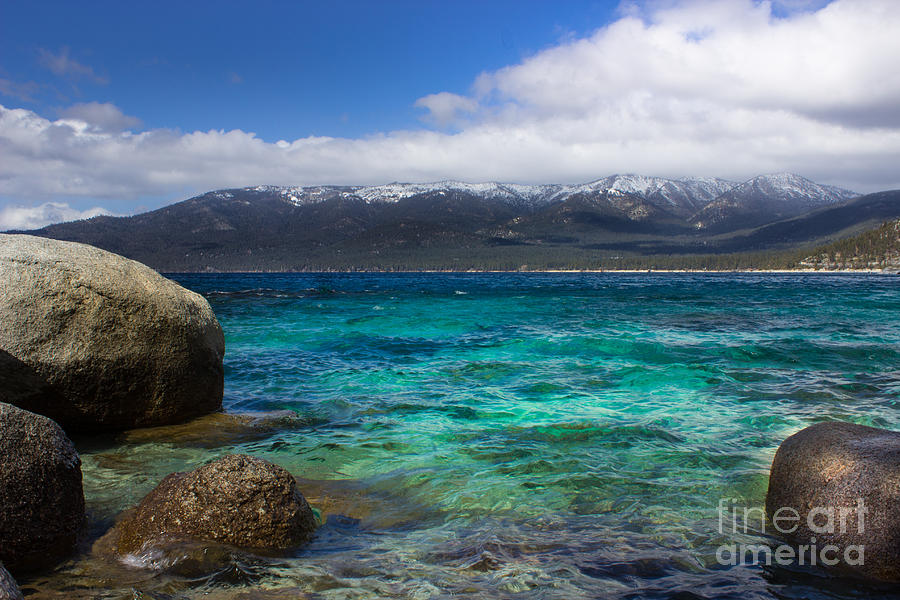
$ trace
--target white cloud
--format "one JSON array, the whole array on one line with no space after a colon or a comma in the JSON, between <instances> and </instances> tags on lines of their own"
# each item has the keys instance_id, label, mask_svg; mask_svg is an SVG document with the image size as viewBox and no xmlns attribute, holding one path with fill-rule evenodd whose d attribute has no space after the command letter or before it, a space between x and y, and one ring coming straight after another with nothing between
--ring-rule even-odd
<instances>
[{"instance_id":1,"label":"white cloud","mask_svg":"<svg viewBox=\"0 0 900 600\"><path fill-rule=\"evenodd\" d=\"M415 103L416 107L428 109L428 119L440 126L445 126L454 122L463 114L474 112L478 107L478 102L474 99L447 92L442 92L419 98Z\"/></svg>"},{"instance_id":2,"label":"white cloud","mask_svg":"<svg viewBox=\"0 0 900 600\"><path fill-rule=\"evenodd\" d=\"M70 56L70 48L63 46L57 54L44 48L38 48L38 62L53 73L59 76L66 77L72 80L76 80L84 78L99 84L104 85L109 82L106 78L96 73L93 68L78 61Z\"/></svg>"},{"instance_id":3,"label":"white cloud","mask_svg":"<svg viewBox=\"0 0 900 600\"><path fill-rule=\"evenodd\" d=\"M565 114L573 118L590 115L609 106L627 107L637 95L702 104L712 103L721 108L788 112L801 116L841 124L848 113L860 115L878 111L882 119L872 125L900 126L900 77L894 65L900 53L900 38L894 34L900 22L900 4L892 0L853 0L836 2L816 12L775 20L768 3L755 4L749 0L693 0L656 11L645 20L627 16L586 38L542 52L520 64L481 76L476 87L482 97L489 95L529 111L532 116ZM646 116L670 122L675 115L656 111Z\"/></svg>"},{"instance_id":4,"label":"white cloud","mask_svg":"<svg viewBox=\"0 0 900 600\"><path fill-rule=\"evenodd\" d=\"M31 207L23 206L8 206L0 210L0 231L13 230L26 230L37 229L49 224L58 222L85 219L100 215L108 215L113 214L102 207L96 207L82 211L72 208L67 203L48 202L40 205Z\"/></svg>"},{"instance_id":5,"label":"white cloud","mask_svg":"<svg viewBox=\"0 0 900 600\"><path fill-rule=\"evenodd\" d=\"M141 127L141 119L126 115L117 107L110 103L89 102L76 104L60 111L60 116L68 120L80 121L96 131L119 132L128 129L135 129Z\"/></svg>"},{"instance_id":6,"label":"white cloud","mask_svg":"<svg viewBox=\"0 0 900 600\"><path fill-rule=\"evenodd\" d=\"M623 17L583 39L568 40L516 64L478 77L469 96L440 92L417 100L438 124L454 124L459 131L401 130L357 139L314 137L270 143L242 130L182 133L163 129L133 133L89 123L83 107L80 119L50 120L28 110L0 108L0 197L36 202L78 197L104 198L103 204L142 197L172 197L225 187L261 184L360 184L457 178L470 181L563 182L585 181L615 172L636 172L654 175L712 175L738 179L768 172L793 171L816 180L865 191L900 187L900 72L894 63L900 54L900 3L893 0L838 0L818 10L806 9L778 18L769 3L746 0L659 1ZM124 117L113 105L95 105L92 110Z\"/></svg>"}]
</instances>

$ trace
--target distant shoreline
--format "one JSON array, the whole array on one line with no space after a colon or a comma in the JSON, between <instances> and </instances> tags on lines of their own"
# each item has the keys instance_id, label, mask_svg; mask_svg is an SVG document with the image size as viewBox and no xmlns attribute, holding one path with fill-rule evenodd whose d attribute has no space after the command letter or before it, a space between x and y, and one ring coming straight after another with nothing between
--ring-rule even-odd
<instances>
[{"instance_id":1,"label":"distant shoreline","mask_svg":"<svg viewBox=\"0 0 900 600\"><path fill-rule=\"evenodd\" d=\"M264 270L244 271L158 271L163 274L204 274L213 275L236 274L403 274L543 274L551 273L568 274L600 274L604 273L617 274L646 274L650 273L671 274L689 273L694 274L722 274L726 273L743 274L859 274L900 275L900 270L892 269L844 269L836 270L814 269L740 269L718 270L694 269L573 269L569 270L555 269L515 270L442 270L434 269L412 270L395 270L361 269L359 270L311 270L289 271Z\"/></svg>"}]
</instances>

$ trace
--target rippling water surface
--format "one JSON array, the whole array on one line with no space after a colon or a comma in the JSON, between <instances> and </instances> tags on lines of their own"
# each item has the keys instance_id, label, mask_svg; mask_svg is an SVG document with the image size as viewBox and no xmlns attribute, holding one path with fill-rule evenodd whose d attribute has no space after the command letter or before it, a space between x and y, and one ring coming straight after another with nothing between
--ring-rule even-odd
<instances>
[{"instance_id":1,"label":"rippling water surface","mask_svg":"<svg viewBox=\"0 0 900 600\"><path fill-rule=\"evenodd\" d=\"M302 489L325 522L312 544L292 556L276 559L237 555L211 568L154 570L104 567L85 555L49 578L29 582L36 591L101 587L108 598L199 596L262 597L369 598L521 597L536 598L862 598L891 592L828 578L822 573L717 564L716 549L723 543L764 540L755 532L719 532L716 508L721 498L749 507L763 506L769 465L780 441L813 422L837 419L900 430L900 277L867 275L599 274L295 274L287 275L180 275L173 278L209 298L226 334L225 409L231 413L279 413L242 424L214 420L205 426L80 441L93 534L98 536L119 511L135 503L167 473L190 468L225 452L247 452L281 464L303 480Z\"/></svg>"}]
</instances>

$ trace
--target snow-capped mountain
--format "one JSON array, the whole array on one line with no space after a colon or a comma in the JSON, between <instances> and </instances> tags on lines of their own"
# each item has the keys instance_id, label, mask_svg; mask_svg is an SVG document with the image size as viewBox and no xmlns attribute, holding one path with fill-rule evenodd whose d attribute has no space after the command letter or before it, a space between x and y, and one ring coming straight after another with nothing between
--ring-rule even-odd
<instances>
[{"instance_id":1,"label":"snow-capped mountain","mask_svg":"<svg viewBox=\"0 0 900 600\"><path fill-rule=\"evenodd\" d=\"M663 200L671 205L682 206L689 206L693 210L698 210L722 194L734 188L737 183L717 178L693 178L691 179L680 179L666 181L650 195L649 199L659 198L659 202Z\"/></svg>"},{"instance_id":2,"label":"snow-capped mountain","mask_svg":"<svg viewBox=\"0 0 900 600\"><path fill-rule=\"evenodd\" d=\"M603 257L737 252L802 243L900 215L900 192L856 198L853 192L815 183L795 175L780 174L757 177L741 184L714 178L666 178L616 174L583 184L527 185L446 181L431 183L396 183L374 186L262 186L214 191L153 211L129 217L103 217L49 226L34 234L92 244L169 271L213 269L236 270L265 270L452 267L518 268L524 264L540 264L552 269L576 259L584 265Z\"/></svg>"},{"instance_id":3,"label":"snow-capped mountain","mask_svg":"<svg viewBox=\"0 0 900 600\"><path fill-rule=\"evenodd\" d=\"M860 195L855 192L834 186L819 184L795 174L785 173L758 176L730 190L726 197L732 199L748 201L755 197L777 198L803 209L809 209L845 201Z\"/></svg>"},{"instance_id":4,"label":"snow-capped mountain","mask_svg":"<svg viewBox=\"0 0 900 600\"><path fill-rule=\"evenodd\" d=\"M394 183L385 185L355 188L354 193L367 202L396 202L416 196L432 194L463 193L490 200L498 200L508 204L522 206L542 204L550 195L560 187L556 185L528 185L497 183L470 183L446 180L438 182L422 184L410 183Z\"/></svg>"},{"instance_id":5,"label":"snow-capped mountain","mask_svg":"<svg viewBox=\"0 0 900 600\"><path fill-rule=\"evenodd\" d=\"M528 185L504 183L471 183L448 180L431 183L395 183L373 186L305 186L293 187L259 186L237 190L224 190L209 193L221 198L236 194L246 197L279 197L297 207L339 199L363 202L370 205L395 204L420 198L459 195L502 204L518 210L533 211L574 198L589 199L615 207L638 205L642 207L629 213L636 219L643 219L661 212L687 220L697 229L721 230L753 226L779 219L798 215L813 209L846 201L859 195L854 192L832 186L819 184L794 174L782 173L757 177L742 183L716 178L667 178L628 174L616 174L582 184L562 184Z\"/></svg>"},{"instance_id":6,"label":"snow-capped mountain","mask_svg":"<svg viewBox=\"0 0 900 600\"><path fill-rule=\"evenodd\" d=\"M617 174L583 184L558 184L528 185L505 183L471 183L447 180L431 183L395 183L373 186L317 186L295 187L260 186L240 190L246 193L270 194L279 195L296 206L312 204L336 198L358 198L370 204L395 203L415 197L455 193L465 194L522 208L537 208L561 201L576 195L613 196L634 196L662 209L684 217L689 216L725 192L735 187L738 183L715 178L687 178L671 179L630 174L622 175ZM222 194L235 192L226 190L215 193Z\"/></svg>"},{"instance_id":7,"label":"snow-capped mountain","mask_svg":"<svg viewBox=\"0 0 900 600\"><path fill-rule=\"evenodd\" d=\"M615 196L629 195L641 198L657 208L685 217L689 216L725 192L739 184L734 182L716 178L685 178L671 179L630 174L622 175L616 174L585 184L570 186L563 186L551 196L551 200L563 200L576 194L599 194Z\"/></svg>"},{"instance_id":8,"label":"snow-capped mountain","mask_svg":"<svg viewBox=\"0 0 900 600\"><path fill-rule=\"evenodd\" d=\"M782 173L756 177L732 188L705 205L690 220L699 229L734 229L742 227L751 227L770 221L799 215L812 210L848 201L860 195L855 192L833 186L819 184L794 174Z\"/></svg>"},{"instance_id":9,"label":"snow-capped mountain","mask_svg":"<svg viewBox=\"0 0 900 600\"><path fill-rule=\"evenodd\" d=\"M357 198L369 203L394 203L414 197L435 194L462 193L490 200L497 200L514 205L536 205L562 187L558 185L528 185L492 183L471 183L446 180L432 183L395 183L373 186L323 186L289 187L258 186L253 188L244 188L243 191L276 193L298 206L319 202L337 197L346 198Z\"/></svg>"},{"instance_id":10,"label":"snow-capped mountain","mask_svg":"<svg viewBox=\"0 0 900 600\"><path fill-rule=\"evenodd\" d=\"M686 196L692 199L696 196L712 199L737 185L738 183L714 178L685 178L671 179L630 174L622 175L616 174L584 184L571 186L563 186L554 196L559 197L576 193L595 192L607 192L632 194L647 199L657 195L670 203L677 203L680 196Z\"/></svg>"}]
</instances>

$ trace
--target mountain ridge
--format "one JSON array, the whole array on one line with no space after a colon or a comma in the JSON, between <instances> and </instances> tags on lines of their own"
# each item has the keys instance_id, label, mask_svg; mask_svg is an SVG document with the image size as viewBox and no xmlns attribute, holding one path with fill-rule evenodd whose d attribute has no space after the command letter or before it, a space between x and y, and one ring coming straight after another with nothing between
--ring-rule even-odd
<instances>
[{"instance_id":1,"label":"mountain ridge","mask_svg":"<svg viewBox=\"0 0 900 600\"><path fill-rule=\"evenodd\" d=\"M129 217L103 217L48 226L29 234L87 243L139 260L161 271L244 270L321 270L453 268L519 268L524 265L552 268L562 265L581 265L584 269L607 260L628 261L640 256L757 251L828 240L855 233L875 220L900 216L900 196L889 195L871 204L854 192L819 184L795 175L761 176L742 183L712 178L658 178L627 174L611 176L576 185L473 184L453 181L418 184L393 183L380 186L262 186L216 190L152 211ZM692 217L736 189L730 204L748 212L709 227L698 227Z\"/></svg>"},{"instance_id":2,"label":"mountain ridge","mask_svg":"<svg viewBox=\"0 0 900 600\"><path fill-rule=\"evenodd\" d=\"M726 230L732 224L739 221L743 226L753 226L763 224L761 217L789 218L826 205L832 205L852 199L860 195L854 192L833 186L819 184L791 173L776 173L778 174L758 176L740 184L720 195L698 211L690 220L699 228L714 230Z\"/></svg>"},{"instance_id":3,"label":"mountain ridge","mask_svg":"<svg viewBox=\"0 0 900 600\"><path fill-rule=\"evenodd\" d=\"M581 193L631 194L649 200L656 197L671 205L687 202L689 208L698 208L706 205L725 193L747 184L765 182L768 188L764 193L773 194L783 192L786 197L803 196L795 191L803 184L808 189L812 186L833 191L833 196L848 199L861 194L833 186L818 184L794 174L781 173L758 176L745 182L732 181L713 177L687 177L669 178L628 173L611 175L580 184L523 184L496 182L473 183L456 180L444 180L426 183L393 182L388 184L365 186L349 185L283 186L264 185L214 190L205 194L227 194L235 191L279 193L297 205L302 205L334 198L338 195L348 196L355 195L370 203L397 202L414 196L432 193L463 192L491 199L513 199L530 202L537 207Z\"/></svg>"}]
</instances>

